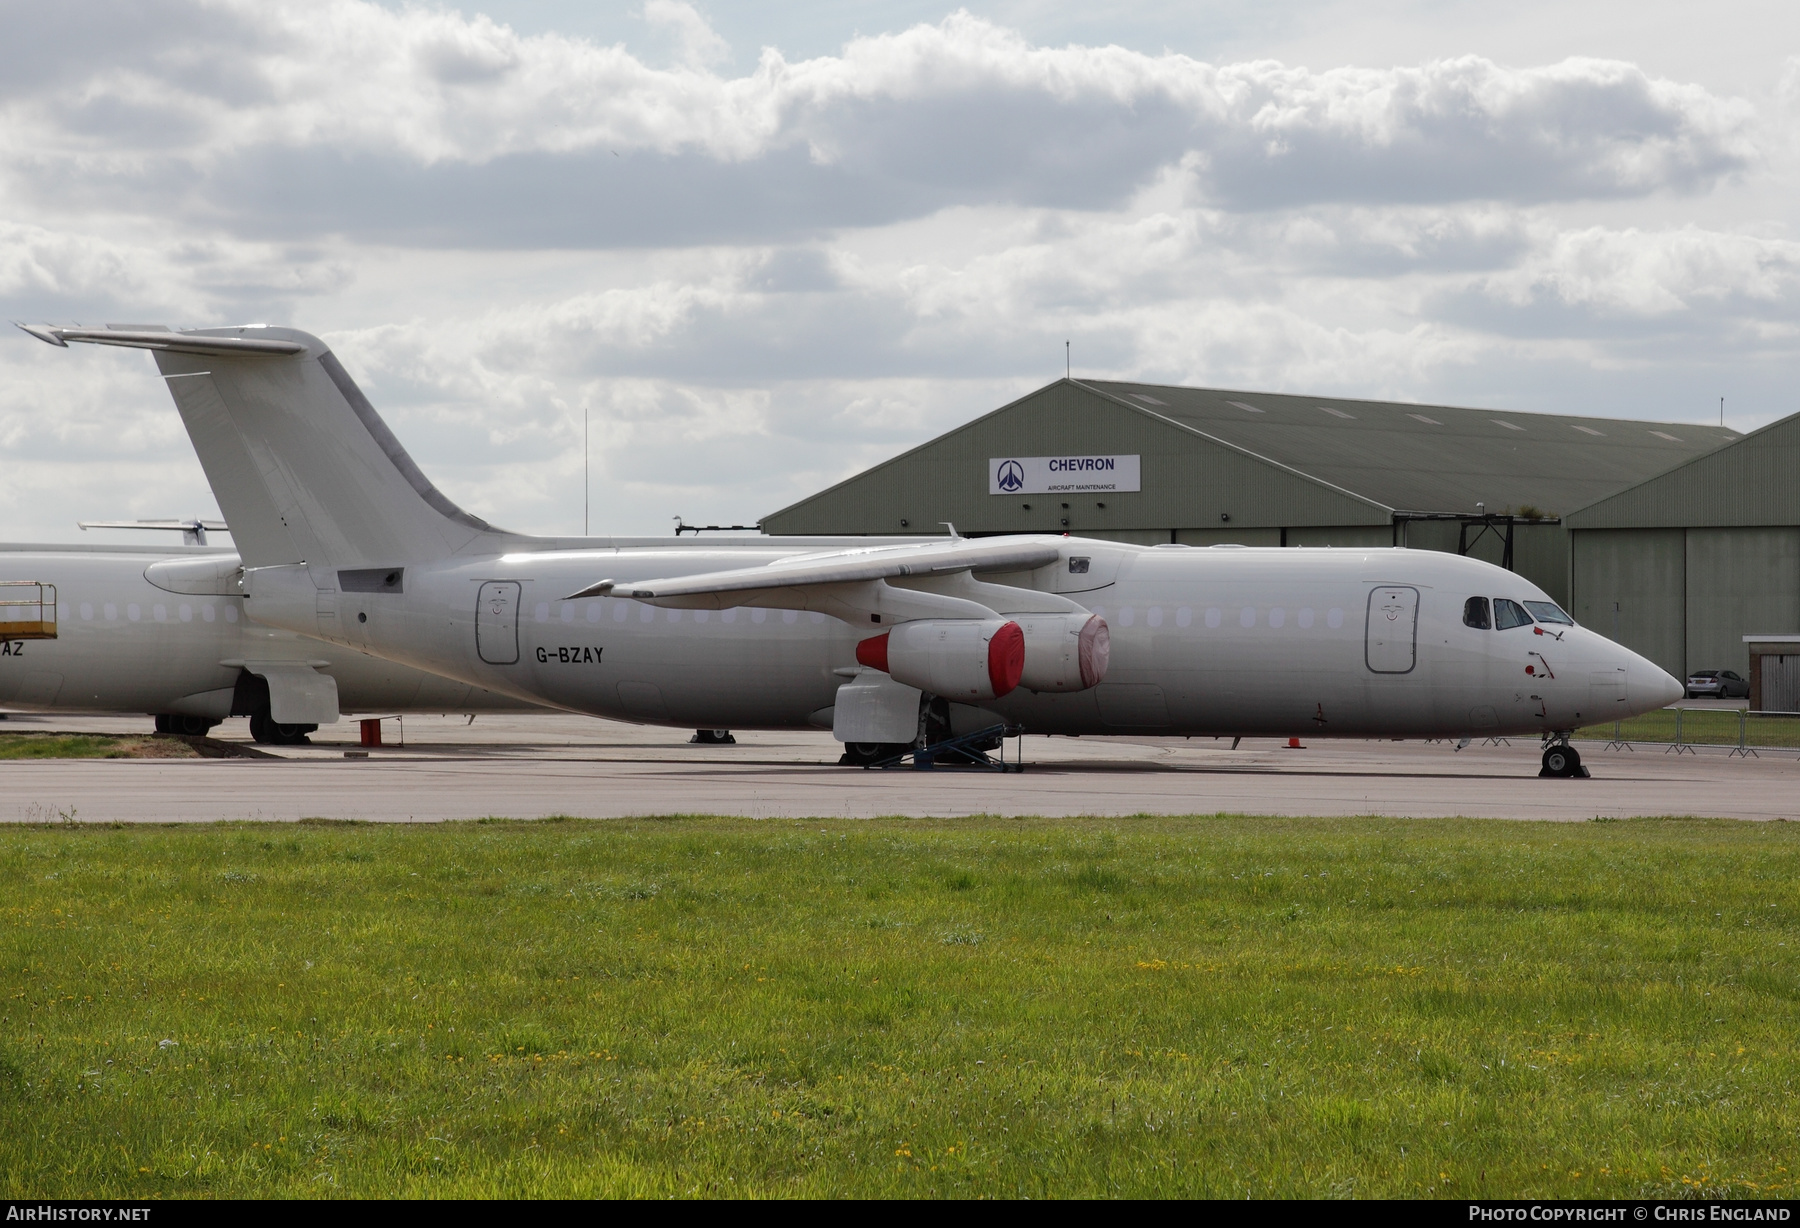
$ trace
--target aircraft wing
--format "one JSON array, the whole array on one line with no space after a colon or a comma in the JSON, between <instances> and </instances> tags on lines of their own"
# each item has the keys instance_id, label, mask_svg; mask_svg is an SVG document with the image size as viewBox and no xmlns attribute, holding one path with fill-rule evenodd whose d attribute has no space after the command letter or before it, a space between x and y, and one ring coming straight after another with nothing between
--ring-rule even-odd
<instances>
[{"instance_id":1,"label":"aircraft wing","mask_svg":"<svg viewBox=\"0 0 1800 1228\"><path fill-rule=\"evenodd\" d=\"M17 327L46 342L63 348L73 342L204 355L237 355L256 354L274 356L302 354L306 347L291 341L179 332L162 328L112 329L65 328L21 324Z\"/></svg>"},{"instance_id":2,"label":"aircraft wing","mask_svg":"<svg viewBox=\"0 0 1800 1228\"><path fill-rule=\"evenodd\" d=\"M569 600L598 595L654 600L733 594L748 598L759 592L977 571L1014 571L1034 569L1055 562L1061 553L1056 539L1032 538L953 539L945 542L872 547L794 556L757 567L633 582L600 581L569 595Z\"/></svg>"}]
</instances>

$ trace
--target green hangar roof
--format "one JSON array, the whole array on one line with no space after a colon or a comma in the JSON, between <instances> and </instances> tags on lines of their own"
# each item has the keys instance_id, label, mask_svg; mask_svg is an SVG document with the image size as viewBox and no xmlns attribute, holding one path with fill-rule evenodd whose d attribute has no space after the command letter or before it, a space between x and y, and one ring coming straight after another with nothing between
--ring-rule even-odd
<instances>
[{"instance_id":1,"label":"green hangar roof","mask_svg":"<svg viewBox=\"0 0 1800 1228\"><path fill-rule=\"evenodd\" d=\"M1632 528L1694 528L1800 525L1800 415L1791 416L1762 428L1734 442L1593 503L1565 519L1571 529Z\"/></svg>"},{"instance_id":2,"label":"green hangar roof","mask_svg":"<svg viewBox=\"0 0 1800 1228\"><path fill-rule=\"evenodd\" d=\"M1530 506L1550 515L1571 512L1737 440L1737 433L1716 427L1089 380L1061 380L762 520L769 534L933 532L944 519L969 532L1040 531L1110 532L1209 526L1388 525L1395 512L1472 513L1479 501L1491 513ZM1058 487L999 489L991 471L1008 459L1066 456L1116 457L1136 468L1137 477L1112 491L1060 493Z\"/></svg>"}]
</instances>

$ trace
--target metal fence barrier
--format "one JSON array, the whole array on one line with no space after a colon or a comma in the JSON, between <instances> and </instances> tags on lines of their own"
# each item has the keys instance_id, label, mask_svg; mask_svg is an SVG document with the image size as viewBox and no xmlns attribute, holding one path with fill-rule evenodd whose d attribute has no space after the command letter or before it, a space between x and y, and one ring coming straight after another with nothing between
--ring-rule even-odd
<instances>
[{"instance_id":1,"label":"metal fence barrier","mask_svg":"<svg viewBox=\"0 0 1800 1228\"><path fill-rule=\"evenodd\" d=\"M1606 739L1606 749L1633 751L1638 745L1663 746L1665 754L1695 753L1698 747L1729 749L1731 756L1756 757L1759 750L1800 750L1800 713L1752 711L1715 708L1687 708L1676 706L1606 725L1590 727L1577 732L1577 737L1595 740Z\"/></svg>"}]
</instances>

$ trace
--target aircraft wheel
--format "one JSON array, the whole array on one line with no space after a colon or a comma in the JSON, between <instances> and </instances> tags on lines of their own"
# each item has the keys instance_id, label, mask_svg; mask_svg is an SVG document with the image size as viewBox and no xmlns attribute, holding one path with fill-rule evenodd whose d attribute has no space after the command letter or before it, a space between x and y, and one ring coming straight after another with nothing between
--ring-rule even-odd
<instances>
[{"instance_id":1,"label":"aircraft wheel","mask_svg":"<svg viewBox=\"0 0 1800 1228\"><path fill-rule=\"evenodd\" d=\"M865 743L845 743L843 754L839 761L840 765L865 767L879 761L902 753L909 748L907 744Z\"/></svg>"},{"instance_id":2,"label":"aircraft wheel","mask_svg":"<svg viewBox=\"0 0 1800 1228\"><path fill-rule=\"evenodd\" d=\"M157 733L187 736L205 736L221 722L204 717L181 714L172 714L166 713L154 715L154 728Z\"/></svg>"},{"instance_id":3,"label":"aircraft wheel","mask_svg":"<svg viewBox=\"0 0 1800 1228\"><path fill-rule=\"evenodd\" d=\"M273 745L309 745L308 734L316 730L318 726L309 724L280 724L268 717L257 715L250 718L252 738L258 743Z\"/></svg>"},{"instance_id":4,"label":"aircraft wheel","mask_svg":"<svg viewBox=\"0 0 1800 1228\"><path fill-rule=\"evenodd\" d=\"M1553 745L1545 750L1543 757L1543 774L1553 777L1564 778L1574 777L1579 774L1581 766L1579 754L1573 747L1565 745Z\"/></svg>"},{"instance_id":5,"label":"aircraft wheel","mask_svg":"<svg viewBox=\"0 0 1800 1228\"><path fill-rule=\"evenodd\" d=\"M690 744L709 745L735 745L736 741L729 730L719 729L697 729L693 737L689 740Z\"/></svg>"}]
</instances>

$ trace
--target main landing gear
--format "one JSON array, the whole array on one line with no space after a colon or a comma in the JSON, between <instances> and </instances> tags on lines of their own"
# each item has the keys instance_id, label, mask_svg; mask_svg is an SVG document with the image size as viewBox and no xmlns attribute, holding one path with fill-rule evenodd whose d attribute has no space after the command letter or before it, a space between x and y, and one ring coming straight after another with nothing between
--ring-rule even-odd
<instances>
[{"instance_id":1,"label":"main landing gear","mask_svg":"<svg viewBox=\"0 0 1800 1228\"><path fill-rule=\"evenodd\" d=\"M194 737L204 737L221 722L210 718L181 714L156 714L153 719L156 733L173 734Z\"/></svg>"},{"instance_id":2,"label":"main landing gear","mask_svg":"<svg viewBox=\"0 0 1800 1228\"><path fill-rule=\"evenodd\" d=\"M1567 778L1590 778L1590 772L1581 763L1579 753L1569 744L1567 733L1551 735L1543 753L1540 777Z\"/></svg>"},{"instance_id":3,"label":"main landing gear","mask_svg":"<svg viewBox=\"0 0 1800 1228\"><path fill-rule=\"evenodd\" d=\"M250 717L250 731L255 742L268 745L310 745L309 734L319 727L315 724L286 724L277 722L267 715L257 714Z\"/></svg>"},{"instance_id":4,"label":"main landing gear","mask_svg":"<svg viewBox=\"0 0 1800 1228\"><path fill-rule=\"evenodd\" d=\"M697 729L689 740L689 744L704 745L735 745L736 741L729 730L717 729Z\"/></svg>"},{"instance_id":5,"label":"main landing gear","mask_svg":"<svg viewBox=\"0 0 1800 1228\"><path fill-rule=\"evenodd\" d=\"M840 766L870 767L879 762L904 755L913 748L908 743L860 743L845 743L839 762Z\"/></svg>"}]
</instances>

